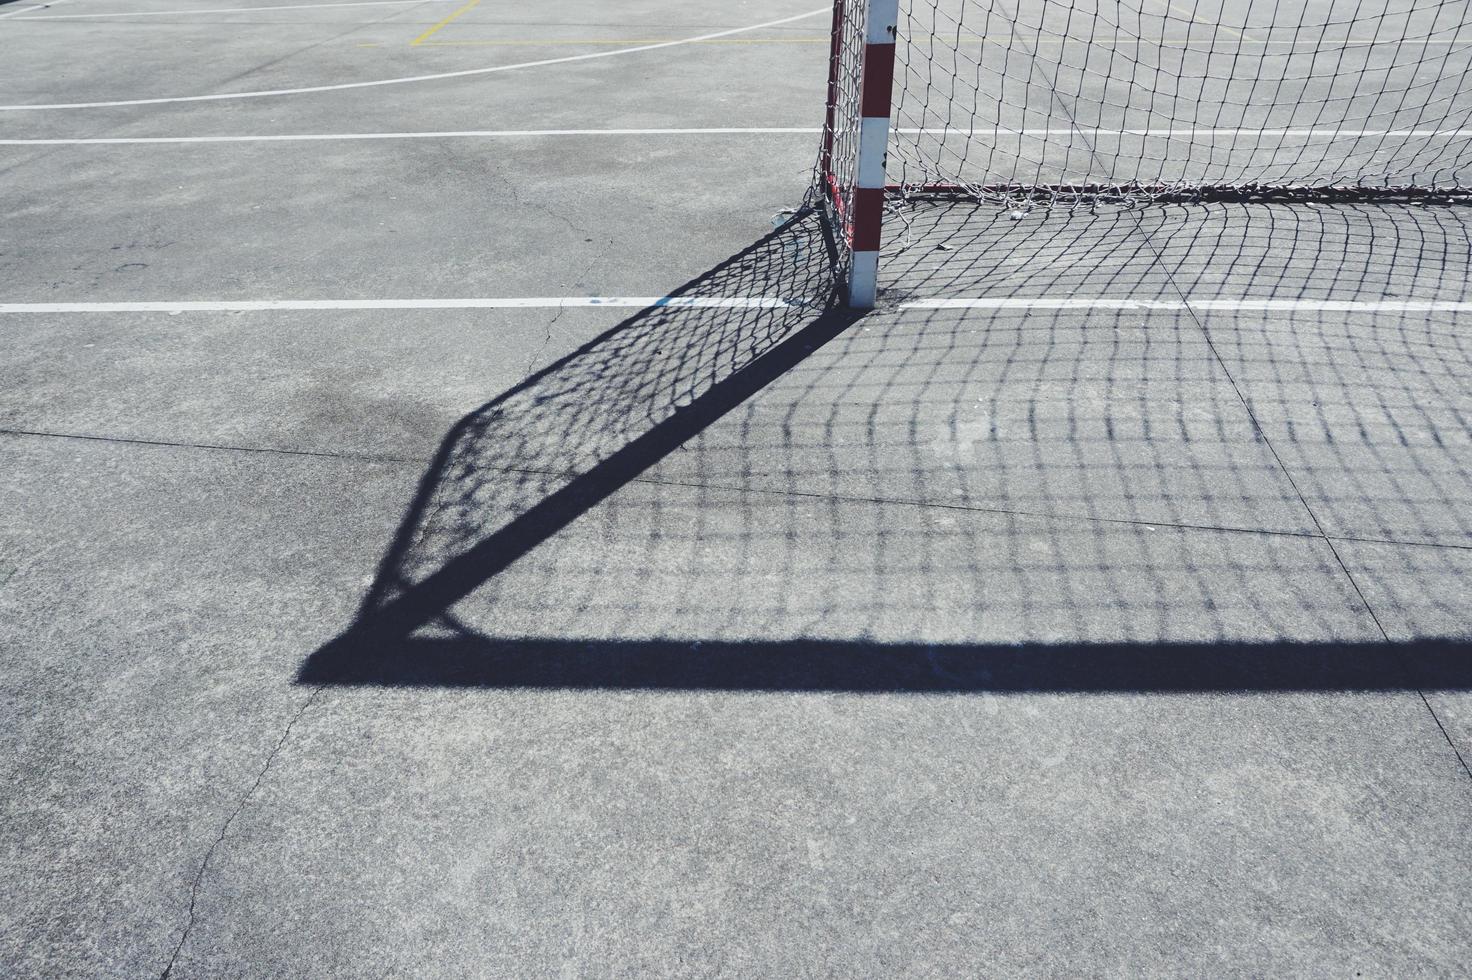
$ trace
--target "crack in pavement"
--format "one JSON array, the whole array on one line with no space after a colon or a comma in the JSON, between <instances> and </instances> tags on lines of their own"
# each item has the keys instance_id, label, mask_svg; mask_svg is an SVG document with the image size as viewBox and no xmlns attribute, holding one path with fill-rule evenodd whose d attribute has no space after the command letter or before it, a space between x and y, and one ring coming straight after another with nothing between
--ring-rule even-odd
<instances>
[{"instance_id":1,"label":"crack in pavement","mask_svg":"<svg viewBox=\"0 0 1472 980\"><path fill-rule=\"evenodd\" d=\"M325 685L317 685L289 720L253 781L222 825L218 835L207 850L191 883L190 896L184 928L158 980L169 980L178 958L188 939L196 921L197 903L200 889L212 857L224 841L233 822L243 811L280 754L295 725L318 699L325 689Z\"/></svg>"},{"instance_id":2,"label":"crack in pavement","mask_svg":"<svg viewBox=\"0 0 1472 980\"><path fill-rule=\"evenodd\" d=\"M540 346L529 354L523 373L528 377L533 374L553 340L553 330L568 307L560 305L544 326L544 334ZM591 270L604 259L615 243L615 239L610 237L572 278L571 283L575 286L583 281ZM586 230L573 225L570 220L563 217L575 231L586 235ZM591 243L593 238L585 238L585 242Z\"/></svg>"},{"instance_id":3,"label":"crack in pavement","mask_svg":"<svg viewBox=\"0 0 1472 980\"><path fill-rule=\"evenodd\" d=\"M587 243L594 242L591 232L551 205L523 200L520 189L508 176L495 174L512 206L527 208L564 224ZM557 307L552 317L545 324L542 342L538 348L528 354L523 373L528 376L532 374L544 353L551 343L553 329L565 311L566 307ZM584 279L589 271L605 257L614 245L614 239L610 238L569 281L576 283Z\"/></svg>"}]
</instances>

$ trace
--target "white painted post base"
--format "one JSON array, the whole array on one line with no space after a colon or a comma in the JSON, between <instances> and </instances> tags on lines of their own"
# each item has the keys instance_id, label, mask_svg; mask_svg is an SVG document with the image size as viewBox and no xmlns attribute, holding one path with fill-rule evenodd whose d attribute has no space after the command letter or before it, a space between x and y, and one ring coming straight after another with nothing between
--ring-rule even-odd
<instances>
[{"instance_id":1,"label":"white painted post base","mask_svg":"<svg viewBox=\"0 0 1472 980\"><path fill-rule=\"evenodd\" d=\"M875 250L853 252L848 281L848 291L847 304L850 308L861 309L873 309L877 295L877 279L879 252Z\"/></svg>"}]
</instances>

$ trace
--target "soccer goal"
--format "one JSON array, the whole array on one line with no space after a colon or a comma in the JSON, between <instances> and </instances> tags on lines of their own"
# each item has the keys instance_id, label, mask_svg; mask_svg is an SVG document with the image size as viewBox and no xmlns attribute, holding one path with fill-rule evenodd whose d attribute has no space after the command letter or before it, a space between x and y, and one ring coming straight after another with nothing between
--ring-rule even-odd
<instances>
[{"instance_id":1,"label":"soccer goal","mask_svg":"<svg viewBox=\"0 0 1472 980\"><path fill-rule=\"evenodd\" d=\"M1206 200L1389 201L1447 203L1466 199L1462 181L1472 161L1472 0L835 0L825 123L813 188L838 232L850 306L874 306L886 223L920 201L953 198L1023 208Z\"/></svg>"}]
</instances>

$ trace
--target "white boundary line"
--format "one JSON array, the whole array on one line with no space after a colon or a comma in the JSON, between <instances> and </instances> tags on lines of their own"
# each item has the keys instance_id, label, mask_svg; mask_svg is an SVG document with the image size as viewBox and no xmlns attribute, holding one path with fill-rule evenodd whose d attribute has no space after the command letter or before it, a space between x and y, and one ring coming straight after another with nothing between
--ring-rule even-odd
<instances>
[{"instance_id":1,"label":"white boundary line","mask_svg":"<svg viewBox=\"0 0 1472 980\"><path fill-rule=\"evenodd\" d=\"M4 12L0 12L0 19L12 18L24 13L30 13L40 10L48 9L58 4L67 2L67 0L52 0L48 3L35 4L14 10Z\"/></svg>"},{"instance_id":2,"label":"white boundary line","mask_svg":"<svg viewBox=\"0 0 1472 980\"><path fill-rule=\"evenodd\" d=\"M1225 137L1317 138L1322 137L1357 138L1376 137L1441 137L1472 136L1472 129L1437 130L1433 129L1382 130L1317 128L1295 129L1219 129L1215 128L1153 129L1054 128L1050 129L993 129L989 134L996 136L1030 136L1047 137L1068 135L1160 137L1164 138ZM901 132L944 135L968 133L972 131L947 130L906 129Z\"/></svg>"},{"instance_id":3,"label":"white boundary line","mask_svg":"<svg viewBox=\"0 0 1472 980\"><path fill-rule=\"evenodd\" d=\"M479 138L483 139L561 137L714 135L815 135L822 131L817 127L685 127L681 128L633 128L518 130L483 130L306 134L268 134L213 136L0 139L0 146L53 145L122 145L350 141ZM1472 138L1472 129L1434 130L1256 130L1225 129L1201 130L1098 130L1043 129L994 131L992 135L1010 136L1057 137L1076 135L1109 136L1241 138L1245 136L1273 138ZM945 131L904 128L896 132L944 135Z\"/></svg>"},{"instance_id":4,"label":"white boundary line","mask_svg":"<svg viewBox=\"0 0 1472 980\"><path fill-rule=\"evenodd\" d=\"M82 14L38 15L20 18L24 20L45 21L61 19L85 19L160 16L191 16L201 14L251 12L368 6L409 5L420 5L432 3L453 3L457 0L350 0L350 2L335 2L225 8L208 8L155 11L99 12ZM28 8L27 13L44 8Z\"/></svg>"},{"instance_id":5,"label":"white boundary line","mask_svg":"<svg viewBox=\"0 0 1472 980\"><path fill-rule=\"evenodd\" d=\"M110 303L0 303L0 314L117 313L152 313L293 311L412 310L591 308L597 307L626 308L674 307L679 308L784 308L804 304L779 297L744 297L658 296L652 297L533 297L438 299L254 300L114 302Z\"/></svg>"},{"instance_id":6,"label":"white boundary line","mask_svg":"<svg viewBox=\"0 0 1472 980\"><path fill-rule=\"evenodd\" d=\"M703 128L650 128L527 130L492 130L319 134L285 134L220 136L0 139L0 145L93 145L281 142L470 138L518 138L596 136L721 135L794 134L815 135L822 131L816 127L760 127L738 128L707 127Z\"/></svg>"},{"instance_id":7,"label":"white boundary line","mask_svg":"<svg viewBox=\"0 0 1472 980\"><path fill-rule=\"evenodd\" d=\"M817 10L765 22L691 37L609 50L513 64L366 81L270 90L171 97L72 103L0 105L0 112L84 109L234 100L350 90L455 78L472 77L521 69L593 60L674 47L744 33L793 22L831 12L831 5Z\"/></svg>"},{"instance_id":8,"label":"white boundary line","mask_svg":"<svg viewBox=\"0 0 1472 980\"><path fill-rule=\"evenodd\" d=\"M308 311L599 308L641 309L656 307L690 308L769 309L804 306L804 302L772 296L742 297L683 296L607 297L527 297L305 300L247 300L44 303L0 302L0 314L80 314ZM918 300L900 304L901 310L981 309L1000 310L1084 310L1291 312L1472 312L1472 301L1398 300L1330 300L1216 299L1169 301L1096 298L1055 298L981 297Z\"/></svg>"},{"instance_id":9,"label":"white boundary line","mask_svg":"<svg viewBox=\"0 0 1472 980\"><path fill-rule=\"evenodd\" d=\"M1093 298L1056 298L981 297L918 300L900 304L900 309L1084 310L1199 311L1285 312L1296 311L1342 312L1472 312L1472 302L1455 301L1385 300L1349 301L1337 300L1321 300L1223 299L1170 301Z\"/></svg>"}]
</instances>

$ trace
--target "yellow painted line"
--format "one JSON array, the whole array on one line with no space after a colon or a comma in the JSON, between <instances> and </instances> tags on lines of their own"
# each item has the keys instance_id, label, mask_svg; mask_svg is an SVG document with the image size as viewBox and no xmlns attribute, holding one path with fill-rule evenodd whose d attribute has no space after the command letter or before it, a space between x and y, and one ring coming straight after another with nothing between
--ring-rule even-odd
<instances>
[{"instance_id":1,"label":"yellow painted line","mask_svg":"<svg viewBox=\"0 0 1472 980\"><path fill-rule=\"evenodd\" d=\"M1174 12L1188 21L1207 27L1214 32L1220 32L1229 34L1243 41L1255 41L1255 39L1226 25L1202 21L1195 16L1193 11L1181 8L1168 0L1161 0L1161 5L1169 11Z\"/></svg>"},{"instance_id":2,"label":"yellow painted line","mask_svg":"<svg viewBox=\"0 0 1472 980\"><path fill-rule=\"evenodd\" d=\"M482 0L469 0L469 1L429 28L411 42L411 46L417 46L422 44L439 31L479 4Z\"/></svg>"},{"instance_id":3,"label":"yellow painted line","mask_svg":"<svg viewBox=\"0 0 1472 980\"><path fill-rule=\"evenodd\" d=\"M832 13L831 5L781 18L658 44L615 48L521 62L358 81L285 88L138 99L64 103L29 103L0 105L0 113L10 112L110 108L114 107L224 101L334 92L466 78L639 54L727 36L752 33Z\"/></svg>"}]
</instances>

